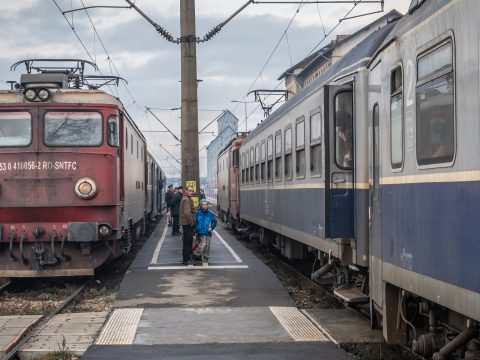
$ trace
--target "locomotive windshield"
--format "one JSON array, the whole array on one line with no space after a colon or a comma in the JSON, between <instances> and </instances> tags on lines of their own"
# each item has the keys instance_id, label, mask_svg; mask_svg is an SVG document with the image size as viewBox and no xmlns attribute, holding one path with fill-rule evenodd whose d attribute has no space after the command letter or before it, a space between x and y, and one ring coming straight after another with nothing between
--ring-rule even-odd
<instances>
[{"instance_id":1,"label":"locomotive windshield","mask_svg":"<svg viewBox=\"0 0 480 360\"><path fill-rule=\"evenodd\" d=\"M102 115L96 112L64 111L52 111L45 114L44 140L46 145L53 146L97 146L102 144Z\"/></svg>"},{"instance_id":2,"label":"locomotive windshield","mask_svg":"<svg viewBox=\"0 0 480 360\"><path fill-rule=\"evenodd\" d=\"M0 147L5 147L28 146L31 142L32 135L31 134L32 123L31 114L28 112L0 112Z\"/></svg>"}]
</instances>

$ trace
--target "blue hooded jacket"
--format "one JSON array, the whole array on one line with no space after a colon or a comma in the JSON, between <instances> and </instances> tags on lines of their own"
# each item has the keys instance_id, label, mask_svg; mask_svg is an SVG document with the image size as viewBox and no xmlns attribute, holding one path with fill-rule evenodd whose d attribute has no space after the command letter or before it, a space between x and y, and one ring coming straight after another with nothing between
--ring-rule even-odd
<instances>
[{"instance_id":1,"label":"blue hooded jacket","mask_svg":"<svg viewBox=\"0 0 480 360\"><path fill-rule=\"evenodd\" d=\"M209 210L208 209L204 210L200 208L200 209L197 210L196 215L196 225L195 230L197 234L201 235L205 235L212 236L211 232L208 231L208 227L210 226L212 231L216 226L217 222L213 213Z\"/></svg>"}]
</instances>

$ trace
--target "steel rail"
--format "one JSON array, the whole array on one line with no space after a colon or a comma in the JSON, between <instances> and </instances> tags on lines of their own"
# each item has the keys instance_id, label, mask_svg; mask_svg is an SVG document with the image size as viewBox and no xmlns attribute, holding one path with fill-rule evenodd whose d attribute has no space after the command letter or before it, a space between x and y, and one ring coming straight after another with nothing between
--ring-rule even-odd
<instances>
[{"instance_id":1,"label":"steel rail","mask_svg":"<svg viewBox=\"0 0 480 360\"><path fill-rule=\"evenodd\" d=\"M12 359L23 346L34 336L39 332L42 327L56 315L64 309L86 286L86 282L80 286L66 299L56 308L47 315L45 315L36 321L28 332L19 343L12 348L1 360L8 360Z\"/></svg>"},{"instance_id":2,"label":"steel rail","mask_svg":"<svg viewBox=\"0 0 480 360\"><path fill-rule=\"evenodd\" d=\"M0 286L0 291L4 290L6 288L13 283L11 282L13 281L9 280L7 282L1 285Z\"/></svg>"}]
</instances>

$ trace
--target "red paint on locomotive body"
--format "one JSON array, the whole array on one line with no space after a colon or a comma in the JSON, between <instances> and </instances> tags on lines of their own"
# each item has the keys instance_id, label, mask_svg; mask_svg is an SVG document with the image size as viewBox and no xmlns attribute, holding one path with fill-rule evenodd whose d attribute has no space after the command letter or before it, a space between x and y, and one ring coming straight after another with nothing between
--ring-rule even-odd
<instances>
[{"instance_id":1,"label":"red paint on locomotive body","mask_svg":"<svg viewBox=\"0 0 480 360\"><path fill-rule=\"evenodd\" d=\"M125 112L122 105L116 98L98 90L85 90L57 89L49 102L28 103L21 93L13 91L0 92L0 277L15 277L89 275L110 257L119 255L130 248L136 225L142 226L145 218L145 175L146 143L141 133Z\"/></svg>"}]
</instances>

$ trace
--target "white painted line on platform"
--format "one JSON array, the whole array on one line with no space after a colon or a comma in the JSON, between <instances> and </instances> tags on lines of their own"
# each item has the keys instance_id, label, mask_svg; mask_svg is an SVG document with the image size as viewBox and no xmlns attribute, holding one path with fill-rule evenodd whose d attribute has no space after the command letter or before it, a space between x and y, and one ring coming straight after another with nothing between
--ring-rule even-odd
<instances>
[{"instance_id":1,"label":"white painted line on platform","mask_svg":"<svg viewBox=\"0 0 480 360\"><path fill-rule=\"evenodd\" d=\"M160 250L162 246L166 236L168 228L168 220L165 225L165 226L164 230L162 234L155 250L152 258L150 264L155 264L158 262L156 262L159 256Z\"/></svg>"},{"instance_id":2,"label":"white painted line on platform","mask_svg":"<svg viewBox=\"0 0 480 360\"><path fill-rule=\"evenodd\" d=\"M215 234L220 240L232 255L235 258L236 262L242 263L243 262L241 259L235 252L226 242L220 235L216 230L213 230L213 231Z\"/></svg>"},{"instance_id":3,"label":"white painted line on platform","mask_svg":"<svg viewBox=\"0 0 480 360\"><path fill-rule=\"evenodd\" d=\"M181 265L177 265L175 266L150 266L149 265L148 270L198 270L219 269L247 269L249 265L212 265L204 266L198 265L200 266L188 265L189 266Z\"/></svg>"}]
</instances>

